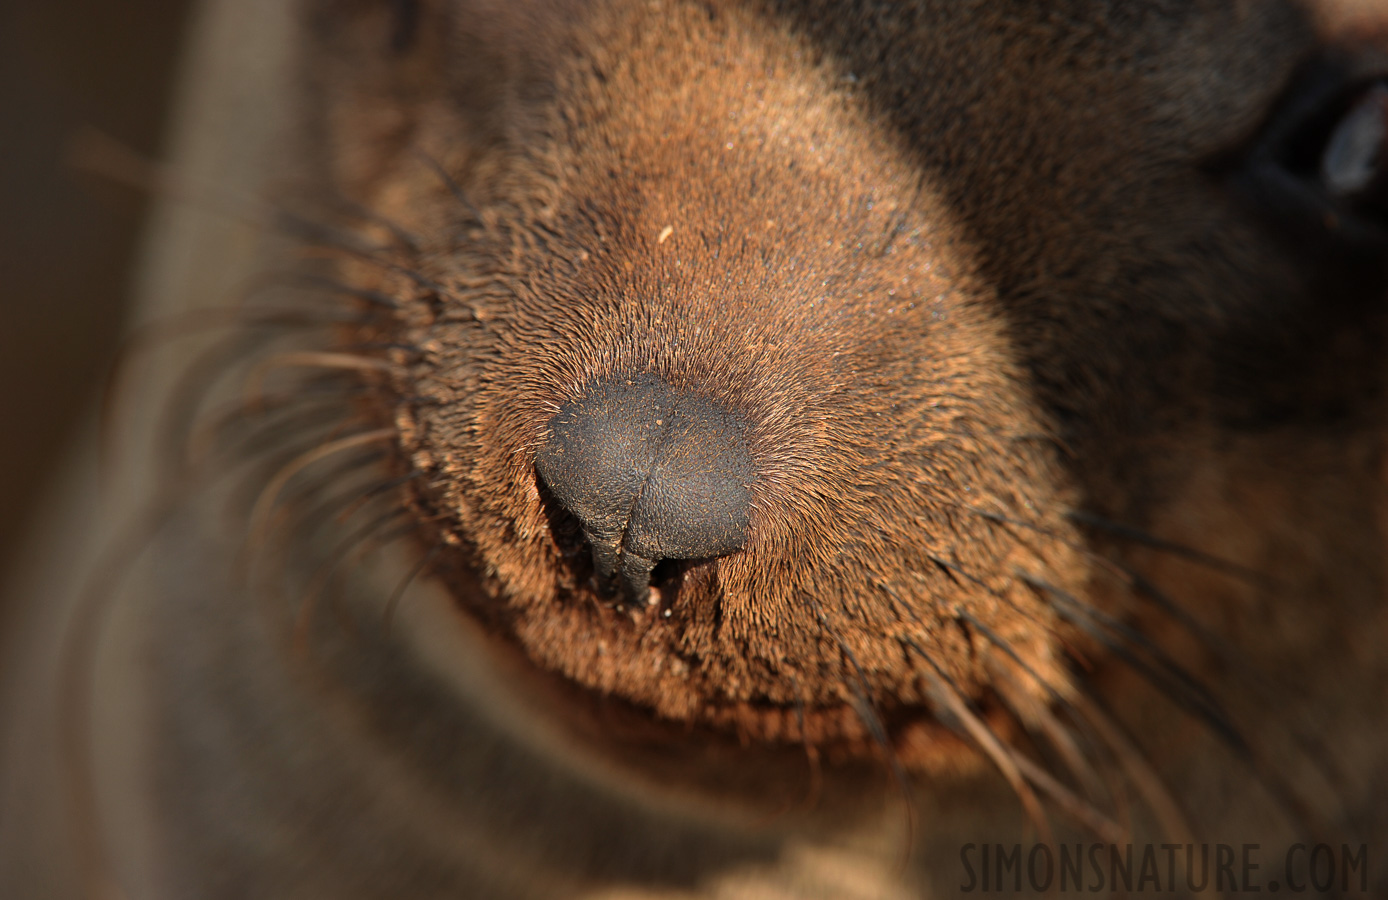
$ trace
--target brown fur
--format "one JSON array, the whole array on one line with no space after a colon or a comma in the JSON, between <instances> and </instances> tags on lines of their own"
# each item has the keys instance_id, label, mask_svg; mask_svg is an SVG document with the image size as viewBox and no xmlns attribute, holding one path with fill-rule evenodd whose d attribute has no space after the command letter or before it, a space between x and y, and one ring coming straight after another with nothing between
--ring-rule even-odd
<instances>
[{"instance_id":1,"label":"brown fur","mask_svg":"<svg viewBox=\"0 0 1388 900\"><path fill-rule=\"evenodd\" d=\"M793 718L806 713L815 740L865 736L857 693L891 718L919 718L930 693L915 643L965 695L979 696L993 667L1015 665L1068 694L1061 649L1084 642L1018 574L1092 597L1096 563L1082 554L1090 539L1064 513L1080 508L1145 531L1180 496L1193 459L1240 478L1244 462L1212 447L1246 431L1303 429L1327 417L1325 391L1350 408L1337 426L1376 442L1378 316L1327 325L1308 338L1294 298L1328 275L1288 257L1249 210L1215 186L1205 162L1248 137L1315 39L1296 9L1210 10L1192 30L1181 25L1195 10L1114 12L1093 22L1048 21L1042 11L961 14L943 8L845 16L835 10L618 7L598 10L512 9L474 35L469 14L427 10L408 85L392 104L396 134L362 170L358 134L330 139L346 190L426 240L412 266L430 285L357 276L407 301L396 338L425 349L400 386L412 401L393 410L409 465L426 471L412 502L458 552L457 568L485 572L479 598L460 581L461 598L518 640L537 665L670 718L732 726L751 739L800 740ZM543 500L530 462L552 412L602 376L647 372L728 405L749 420L758 474L751 542L745 552L690 568L659 616L614 611L596 600L575 542ZM329 109L352 130L376 115L376 73L362 87L329 81ZM1182 536L1182 543L1261 572L1236 532ZM1184 72L1193 53L1236 88L1216 92ZM1165 39L1138 30L1098 43L1128 15L1172 30ZM508 74L468 72L484 40ZM974 620L1010 644L1018 659L991 645L963 623ZM454 184L430 177L419 149L438 155ZM1293 365L1312 376L1286 388L1272 372ZM1099 610L1124 613L1124 601L1105 596ZM1163 91L1192 91L1175 110ZM347 27L325 15L329 40Z\"/></svg>"},{"instance_id":2,"label":"brown fur","mask_svg":"<svg viewBox=\"0 0 1388 900\"><path fill-rule=\"evenodd\" d=\"M348 416L306 445L358 452L385 512L362 533L403 531L410 558L370 584L324 589L353 532L273 517L294 451L259 476L251 551L289 535L276 576L304 605L286 614L273 589L236 579L217 538L173 538L214 579L207 600L176 609L197 574L163 576L155 726L154 833L170 864L159 884L217 895L436 892L554 896L598 887L813 896L821 869L844 859L843 896L952 891L963 841L1017 839L1021 810L1048 836L1053 815L1085 835L1286 843L1307 836L1387 848L1384 398L1386 240L1299 220L1272 202L1239 167L1315 60L1334 59L1363 78L1388 74L1388 16L1355 3L1137 3L419 2L314 0L304 22L306 143L324 195L368 212L331 251L352 319L308 365L349 372ZM581 533L535 474L535 453L556 410L602 379L651 375L745 419L756 477L747 546L723 558L679 564L640 611L599 595ZM419 630L394 635L369 618L412 566L435 576L447 611L481 623L455 650L479 655L464 691L429 667ZM905 836L862 787L883 774L916 813ZM764 818L807 792L817 814ZM272 627L244 625L245 597L259 600ZM359 830L335 819L335 803L361 808Z\"/></svg>"}]
</instances>

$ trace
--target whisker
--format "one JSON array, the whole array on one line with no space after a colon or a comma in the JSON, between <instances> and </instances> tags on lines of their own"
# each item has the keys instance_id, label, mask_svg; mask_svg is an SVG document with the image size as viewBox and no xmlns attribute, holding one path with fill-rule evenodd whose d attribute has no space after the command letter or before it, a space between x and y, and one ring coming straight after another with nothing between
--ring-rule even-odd
<instances>
[{"instance_id":1,"label":"whisker","mask_svg":"<svg viewBox=\"0 0 1388 900\"><path fill-rule=\"evenodd\" d=\"M356 421L352 411L341 407L338 396L325 396L326 403L288 403L276 410L245 418L233 417L225 429L212 443L212 449L201 459L222 460L224 465L235 468L256 464L264 466L272 455L282 459L276 466L285 464L295 455L331 439L346 424ZM270 477L272 470L257 474L261 487ZM233 427L242 424L246 427L238 430ZM300 438L296 443L289 438ZM252 491L258 494L259 487Z\"/></svg>"},{"instance_id":2,"label":"whisker","mask_svg":"<svg viewBox=\"0 0 1388 900\"><path fill-rule=\"evenodd\" d=\"M359 234L340 229L321 220L313 219L288 209L276 208L268 219L275 231L297 239L306 245L341 252L352 257L386 266L398 265L392 261L390 248L367 241Z\"/></svg>"},{"instance_id":3,"label":"whisker","mask_svg":"<svg viewBox=\"0 0 1388 900\"><path fill-rule=\"evenodd\" d=\"M398 223L379 212L339 194L335 194L332 199L332 203L337 206L347 215L385 228L400 248L411 254L420 253L420 240Z\"/></svg>"},{"instance_id":4,"label":"whisker","mask_svg":"<svg viewBox=\"0 0 1388 900\"><path fill-rule=\"evenodd\" d=\"M1233 647L1215 637L1178 607L1155 586L1136 573L1132 573L1131 582L1136 595L1151 602L1185 627L1206 647L1230 674L1229 683L1235 686L1244 686L1263 702L1278 705L1284 704L1287 692L1296 690L1296 683L1287 684L1283 678L1276 684L1269 683L1266 673L1260 671ZM1306 758L1342 796L1349 796L1348 780L1325 745L1303 723L1290 723L1289 734Z\"/></svg>"},{"instance_id":5,"label":"whisker","mask_svg":"<svg viewBox=\"0 0 1388 900\"><path fill-rule=\"evenodd\" d=\"M421 149L416 148L415 153L439 178L458 202L466 211L472 220L479 222L483 221L482 214L462 187L432 156Z\"/></svg>"},{"instance_id":6,"label":"whisker","mask_svg":"<svg viewBox=\"0 0 1388 900\"><path fill-rule=\"evenodd\" d=\"M1090 728L1096 732L1113 753L1131 783L1155 817L1162 832L1175 843L1194 843L1194 833L1178 803L1142 753L1128 738L1117 724L1093 699L1080 694L1072 701L1072 706Z\"/></svg>"},{"instance_id":7,"label":"whisker","mask_svg":"<svg viewBox=\"0 0 1388 900\"><path fill-rule=\"evenodd\" d=\"M1150 548L1171 554L1241 580L1260 585L1266 585L1269 581L1264 574L1230 561L1203 552L1190 547L1153 536L1139 529L1117 523L1093 513L1070 509L1065 515L1071 521Z\"/></svg>"},{"instance_id":8,"label":"whisker","mask_svg":"<svg viewBox=\"0 0 1388 900\"><path fill-rule=\"evenodd\" d=\"M954 503L956 507L991 522L1023 528L1061 542L1066 546L1082 554L1090 561L1102 567L1129 585L1137 598L1148 601L1185 628L1209 649L1222 655L1228 650L1221 641L1186 611L1179 607L1149 581L1131 568L1096 551L1090 547L1050 528L1023 519L961 503ZM1251 576L1263 581L1261 574L1250 571Z\"/></svg>"},{"instance_id":9,"label":"whisker","mask_svg":"<svg viewBox=\"0 0 1388 900\"><path fill-rule=\"evenodd\" d=\"M330 314L326 311L310 313L303 310L291 311L269 308L257 309L236 305L225 307L208 307L162 317L138 327L123 340L103 387L99 412L101 459L109 459L111 452L117 398L125 387L133 361L150 352L158 345L218 328L234 327L243 330L243 335L233 335L223 346L238 338L248 341L267 341L274 336L262 333L273 329L281 334L293 330L323 328L330 325L365 323L369 318L356 314ZM185 410L193 405L192 400L203 393L217 373L215 364L210 360L199 365L197 361L187 364L178 384L198 383L191 377L195 370L203 372L203 388L191 391L175 387L174 394L186 396L181 401L171 398L164 414L166 421L170 419L170 407ZM217 357L229 372L230 360L227 355Z\"/></svg>"},{"instance_id":10,"label":"whisker","mask_svg":"<svg viewBox=\"0 0 1388 900\"><path fill-rule=\"evenodd\" d=\"M59 755L64 774L61 791L74 835L81 883L86 896L101 898L124 898L103 832L101 810L95 782L93 723L96 658L122 585L159 530L171 520L185 485L166 482L162 493L140 510L103 550L84 581L60 641L58 685Z\"/></svg>"},{"instance_id":11,"label":"whisker","mask_svg":"<svg viewBox=\"0 0 1388 900\"><path fill-rule=\"evenodd\" d=\"M322 420L328 416L310 417L311 412L332 413L331 419L338 421L349 419L355 414L346 403L367 394L371 391L363 386L346 388L336 376L329 380L307 382L297 386L295 392L263 395L250 404L243 400L232 401L219 409L202 414L203 419L186 438L181 456L189 465L206 458L227 442L238 425L267 429L276 425L293 425L297 414L309 417L298 421L303 429Z\"/></svg>"},{"instance_id":12,"label":"whisker","mask_svg":"<svg viewBox=\"0 0 1388 900\"><path fill-rule=\"evenodd\" d=\"M1052 585L1019 573L1021 579L1042 591L1043 595L1057 598L1080 614L1065 616L1102 643L1121 660L1144 677L1181 708L1206 722L1229 749L1250 766L1262 785L1295 822L1318 822L1321 817L1315 814L1298 793L1242 736L1207 690L1145 639L1093 609L1085 606ZM1101 623L1140 644L1154 656L1158 669L1154 668L1104 632ZM1094 623L1092 627L1080 619L1087 619Z\"/></svg>"},{"instance_id":13,"label":"whisker","mask_svg":"<svg viewBox=\"0 0 1388 900\"><path fill-rule=\"evenodd\" d=\"M1023 755L1004 750L1015 761L1017 771L1046 793L1076 820L1096 834L1114 836L1126 833L1125 829L1085 800L1075 795ZM1052 744L1061 752L1067 766L1080 781L1088 785L1091 794L1098 794L1092 768L1073 743L1068 733L1045 709L1043 704L1039 704ZM955 616L980 631L989 641L1002 650L1048 693L1052 701L1063 706L1069 702L1023 659L1010 644L981 621L961 607L955 607ZM952 577L965 579L987 590L1017 610L1017 605L960 565L949 562L932 554L928 558ZM934 666L934 661L913 641L909 641L913 650ZM989 728L988 733L994 737L995 749L1003 746ZM987 745L980 745L987 754L992 755ZM986 723L979 719L978 724L987 729ZM937 673L944 677L944 673L935 666ZM970 727L970 735L977 739Z\"/></svg>"},{"instance_id":14,"label":"whisker","mask_svg":"<svg viewBox=\"0 0 1388 900\"><path fill-rule=\"evenodd\" d=\"M271 355L257 364L245 377L242 390L243 398L249 408L255 409L262 394L264 381L272 371L288 368L310 368L333 369L363 373L376 372L389 374L397 371L397 367L387 360L340 352L318 351L288 351Z\"/></svg>"},{"instance_id":15,"label":"whisker","mask_svg":"<svg viewBox=\"0 0 1388 900\"><path fill-rule=\"evenodd\" d=\"M370 486L375 486L380 481L379 466L386 454L382 449L372 449L340 454L295 478L292 485L287 486L266 527L267 534L279 531L307 535L321 533L325 522L344 505L349 504ZM324 437L314 436L277 455L248 474L244 491L230 493L225 517L230 531L244 530L250 511L239 502L246 496L260 497L270 474L278 471L301 454L324 443ZM260 543L253 543L248 535L243 538L236 557L234 570L241 582L250 583L259 567L278 557L279 545L267 548ZM355 474L360 484L350 481Z\"/></svg>"},{"instance_id":16,"label":"whisker","mask_svg":"<svg viewBox=\"0 0 1388 900\"><path fill-rule=\"evenodd\" d=\"M350 513L384 494L381 464L388 454L381 448L369 448L339 455L330 463L325 463L295 479L294 485L286 489L281 505L294 511L298 517L293 527L295 533L316 534L332 524L344 524ZM281 466L289 459L282 456Z\"/></svg>"},{"instance_id":17,"label":"whisker","mask_svg":"<svg viewBox=\"0 0 1388 900\"><path fill-rule=\"evenodd\" d=\"M1249 754L1249 746L1210 692L1143 635L1119 621L1084 603L1057 586L1024 572L1018 572L1016 577L1056 602L1050 604L1062 618L1076 625L1097 640L1184 709L1198 716L1219 733L1227 745L1243 756ZM1134 653L1118 637L1151 655L1153 663Z\"/></svg>"},{"instance_id":18,"label":"whisker","mask_svg":"<svg viewBox=\"0 0 1388 900\"><path fill-rule=\"evenodd\" d=\"M294 642L296 646L306 647L308 633L318 601L331 578L342 564L351 558L362 558L378 545L371 541L391 524L408 515L407 511L397 508L392 508L349 533L332 548L310 581L301 601L294 625Z\"/></svg>"},{"instance_id":19,"label":"whisker","mask_svg":"<svg viewBox=\"0 0 1388 900\"><path fill-rule=\"evenodd\" d=\"M154 543L155 536L171 522L190 493L222 474L215 466L173 474L161 482L158 489L105 544L84 577L60 639L57 692L58 714L58 756L64 775L60 789L74 836L79 876L85 895L110 900L122 900L126 895L119 884L102 828L100 803L95 784L94 743L92 721L97 658L114 608L127 578Z\"/></svg>"},{"instance_id":20,"label":"whisker","mask_svg":"<svg viewBox=\"0 0 1388 900\"><path fill-rule=\"evenodd\" d=\"M218 341L199 354L187 365L165 400L154 430L158 458L165 469L176 469L186 454L186 438L193 432L199 413L218 384L234 372L234 363L249 354L258 344L268 339L265 335L237 334Z\"/></svg>"},{"instance_id":21,"label":"whisker","mask_svg":"<svg viewBox=\"0 0 1388 900\"><path fill-rule=\"evenodd\" d=\"M810 775L810 779L805 798L801 801L804 808L812 809L818 801L822 791L822 775L818 747L811 741L808 733L805 712L805 701L799 680L795 677L794 673L786 670L795 690L795 709L796 719Z\"/></svg>"},{"instance_id":22,"label":"whisker","mask_svg":"<svg viewBox=\"0 0 1388 900\"><path fill-rule=\"evenodd\" d=\"M1051 746L1059 752L1067 768L1093 797L1106 793L1122 808L1123 792L1110 782L1107 790L1102 790L1089 756L1082 752L1074 742L1075 735L1055 718L1047 704L1034 704L1033 713ZM1047 692L1053 704L1062 709L1074 712L1074 705L1069 696L1064 695L1039 675L1011 644L963 608L956 608L955 614L967 622L995 646L1001 650ZM1010 682L1013 678L1004 668L993 674L1001 675ZM1000 697L1007 701L1007 694L998 684ZM1127 820L1119 808L1119 819ZM1081 718L1078 723L1087 728L1087 724ZM1168 803L1160 808L1167 813ZM1126 834L1130 830L1125 826L1121 826ZM1168 829L1167 834L1177 834Z\"/></svg>"},{"instance_id":23,"label":"whisker","mask_svg":"<svg viewBox=\"0 0 1388 900\"><path fill-rule=\"evenodd\" d=\"M236 194L213 182L195 182L186 176L136 153L127 146L94 128L85 128L70 142L67 155L71 165L75 168L154 196L178 200L194 208L219 215L230 221L244 223L259 230L356 253L382 253L386 248L369 246L356 235L341 231L323 222L314 221L249 195Z\"/></svg>"},{"instance_id":24,"label":"whisker","mask_svg":"<svg viewBox=\"0 0 1388 900\"><path fill-rule=\"evenodd\" d=\"M336 517L337 522L344 522L358 512L366 503L382 494L422 477L426 472L417 469L403 475L375 484L359 497L352 500Z\"/></svg>"},{"instance_id":25,"label":"whisker","mask_svg":"<svg viewBox=\"0 0 1388 900\"><path fill-rule=\"evenodd\" d=\"M1065 814L1104 843L1119 844L1127 842L1130 838L1129 830L1101 811L1095 805L1077 795L1057 780L1053 776L1022 753L1012 753L1011 758L1019 772L1027 781L1045 794Z\"/></svg>"},{"instance_id":26,"label":"whisker","mask_svg":"<svg viewBox=\"0 0 1388 900\"><path fill-rule=\"evenodd\" d=\"M258 498L251 512L248 543L253 546L258 545L265 537L269 516L280 493L289 480L305 468L320 460L338 453L375 442L389 440L395 436L394 428L380 428L330 441L314 449L302 454L286 465L269 481Z\"/></svg>"},{"instance_id":27,"label":"whisker","mask_svg":"<svg viewBox=\"0 0 1388 900\"><path fill-rule=\"evenodd\" d=\"M1025 702L1030 699L1022 685L1006 667L989 667L993 689L1016 721L1022 723L1033 735L1038 730L1050 748L1059 754L1065 766L1089 797L1102 797L1107 795L1090 760L1075 743L1074 734L1057 720L1046 703ZM1016 749L1012 755L1019 769L1028 781L1049 797L1073 820L1107 843L1121 843L1131 838L1129 829L1101 810L1097 804L1074 793L1050 774L1047 770ZM1046 684L1053 696L1059 695Z\"/></svg>"},{"instance_id":28,"label":"whisker","mask_svg":"<svg viewBox=\"0 0 1388 900\"><path fill-rule=\"evenodd\" d=\"M398 310L400 305L399 301L382 292L349 284L334 278L313 272L292 271L275 274L279 280L290 283L296 283L307 289L314 289L345 296L388 311Z\"/></svg>"},{"instance_id":29,"label":"whisker","mask_svg":"<svg viewBox=\"0 0 1388 900\"><path fill-rule=\"evenodd\" d=\"M383 608L383 624L388 630L392 625L397 607L401 599L408 588L433 562L446 546L444 542L440 541L433 545L409 571L400 580L387 598Z\"/></svg>"},{"instance_id":30,"label":"whisker","mask_svg":"<svg viewBox=\"0 0 1388 900\"><path fill-rule=\"evenodd\" d=\"M978 587L1029 620L1037 627L1044 630L1049 630L1053 627L1051 623L1037 617L1035 613L1017 604L1015 600L956 562L948 561L933 553L927 553L927 558L948 575L957 581L962 579Z\"/></svg>"},{"instance_id":31,"label":"whisker","mask_svg":"<svg viewBox=\"0 0 1388 900\"><path fill-rule=\"evenodd\" d=\"M389 272L403 276L418 286L440 297L455 299L450 291L442 285L432 280L421 272L401 262L388 258L379 252L380 248L362 248L339 244L332 244L324 242L318 242L320 246L330 254L339 253Z\"/></svg>"},{"instance_id":32,"label":"whisker","mask_svg":"<svg viewBox=\"0 0 1388 900\"><path fill-rule=\"evenodd\" d=\"M1049 821L1030 783L1017 763L1015 754L1000 741L990 726L969 708L952 682L930 655L925 652L911 637L902 635L897 640L923 660L929 668L915 670L924 674L931 687L932 696L956 727L962 727L967 734L993 763L1010 785L1025 809L1029 820L1036 826L1047 844L1054 846L1055 842Z\"/></svg>"},{"instance_id":33,"label":"whisker","mask_svg":"<svg viewBox=\"0 0 1388 900\"><path fill-rule=\"evenodd\" d=\"M1116 822L1125 834L1131 834L1130 818L1128 814L1125 792L1121 788L1121 781L1115 778L1107 765L1100 765L1094 754L1082 749L1077 742L1075 729L1062 723L1048 704L1038 704L1034 714L1037 725L1048 745L1059 754L1066 768L1089 797L1107 797L1114 807L1114 813L1110 818ZM1085 732L1085 743L1089 743L1089 730L1082 721L1077 723ZM1072 706L1067 702L1062 708L1073 714ZM1010 681L1012 675L1006 674L1004 678Z\"/></svg>"},{"instance_id":34,"label":"whisker","mask_svg":"<svg viewBox=\"0 0 1388 900\"><path fill-rule=\"evenodd\" d=\"M1134 598L1150 604L1192 635L1231 672L1230 682L1235 685L1244 685L1265 702L1281 703L1285 691L1296 686L1274 686L1266 682L1266 674L1258 671L1228 644L1210 631L1151 582L1135 570L1055 531L1017 517L958 503L963 509L991 521L1028 529L1062 541L1128 584ZM1344 797L1348 792L1348 781L1323 742L1316 737L1313 730L1301 725L1292 725L1289 735L1308 761ZM1243 582L1266 587L1270 581L1265 575L1175 544L1164 547L1196 562L1208 565L1217 563L1222 572ZM1107 523L1096 516L1089 522L1107 530L1120 529L1128 536L1148 547L1162 542L1137 530ZM1074 513L1072 517L1086 517L1090 514Z\"/></svg>"},{"instance_id":35,"label":"whisker","mask_svg":"<svg viewBox=\"0 0 1388 900\"><path fill-rule=\"evenodd\" d=\"M908 778L899 756L892 745L886 728L871 698L866 676L851 649L830 622L817 601L812 595L802 594L825 632L833 639L852 668L857 682L851 686L855 698L854 710L882 752L902 797L906 822L906 840L905 845L907 856L914 843L915 825L915 812Z\"/></svg>"},{"instance_id":36,"label":"whisker","mask_svg":"<svg viewBox=\"0 0 1388 900\"><path fill-rule=\"evenodd\" d=\"M1073 741L1073 735L1050 714L1047 704L1034 704L1033 714L1038 716L1050 742L1060 753L1068 768L1093 796L1100 793L1092 767ZM1007 656L1047 693L1051 702L1063 708L1069 707L1069 699L1042 677L1017 651L1010 643L962 607L956 607L955 616L967 623ZM1013 676L1002 666L994 675L1001 675L1011 681ZM1007 701L1007 694L999 690L999 695Z\"/></svg>"}]
</instances>

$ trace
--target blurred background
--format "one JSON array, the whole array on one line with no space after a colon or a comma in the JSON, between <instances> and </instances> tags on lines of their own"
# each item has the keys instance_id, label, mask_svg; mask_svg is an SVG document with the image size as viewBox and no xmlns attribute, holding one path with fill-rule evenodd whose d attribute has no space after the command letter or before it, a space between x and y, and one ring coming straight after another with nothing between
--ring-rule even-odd
<instances>
[{"instance_id":1,"label":"blurred background","mask_svg":"<svg viewBox=\"0 0 1388 900\"><path fill-rule=\"evenodd\" d=\"M189 0L0 0L0 586L17 563L29 522L55 478L81 414L91 409L115 352L128 299L141 223L149 198L132 189L74 170L65 160L71 140L82 128L94 128L147 157L158 157L189 7Z\"/></svg>"}]
</instances>

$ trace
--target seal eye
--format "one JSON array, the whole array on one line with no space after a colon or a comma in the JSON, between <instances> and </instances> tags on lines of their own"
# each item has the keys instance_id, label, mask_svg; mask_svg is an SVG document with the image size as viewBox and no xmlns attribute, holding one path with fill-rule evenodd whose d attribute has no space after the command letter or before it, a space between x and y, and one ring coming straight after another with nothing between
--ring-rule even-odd
<instances>
[{"instance_id":1,"label":"seal eye","mask_svg":"<svg viewBox=\"0 0 1388 900\"><path fill-rule=\"evenodd\" d=\"M1317 237L1351 245L1381 245L1388 237L1388 76L1348 77L1344 65L1321 64L1300 73L1250 145L1237 155L1233 174L1235 183L1262 208L1299 237Z\"/></svg>"},{"instance_id":2,"label":"seal eye","mask_svg":"<svg viewBox=\"0 0 1388 900\"><path fill-rule=\"evenodd\" d=\"M1371 84L1358 95L1333 129L1321 156L1320 176L1327 191L1331 196L1349 205L1382 215L1388 207L1388 80L1380 80Z\"/></svg>"}]
</instances>

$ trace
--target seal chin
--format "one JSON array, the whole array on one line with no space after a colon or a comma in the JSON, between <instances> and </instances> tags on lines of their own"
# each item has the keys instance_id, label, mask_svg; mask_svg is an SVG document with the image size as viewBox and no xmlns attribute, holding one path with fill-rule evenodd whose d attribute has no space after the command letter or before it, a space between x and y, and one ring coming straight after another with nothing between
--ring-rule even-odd
<instances>
[{"instance_id":1,"label":"seal chin","mask_svg":"<svg viewBox=\"0 0 1388 900\"><path fill-rule=\"evenodd\" d=\"M755 474L744 420L722 405L649 374L605 378L589 385L577 399L566 402L548 423L547 435L536 454L536 472L558 504L578 521L592 552L599 590L611 600L640 607L649 601L652 572L662 561L717 558L742 549L746 543Z\"/></svg>"}]
</instances>

